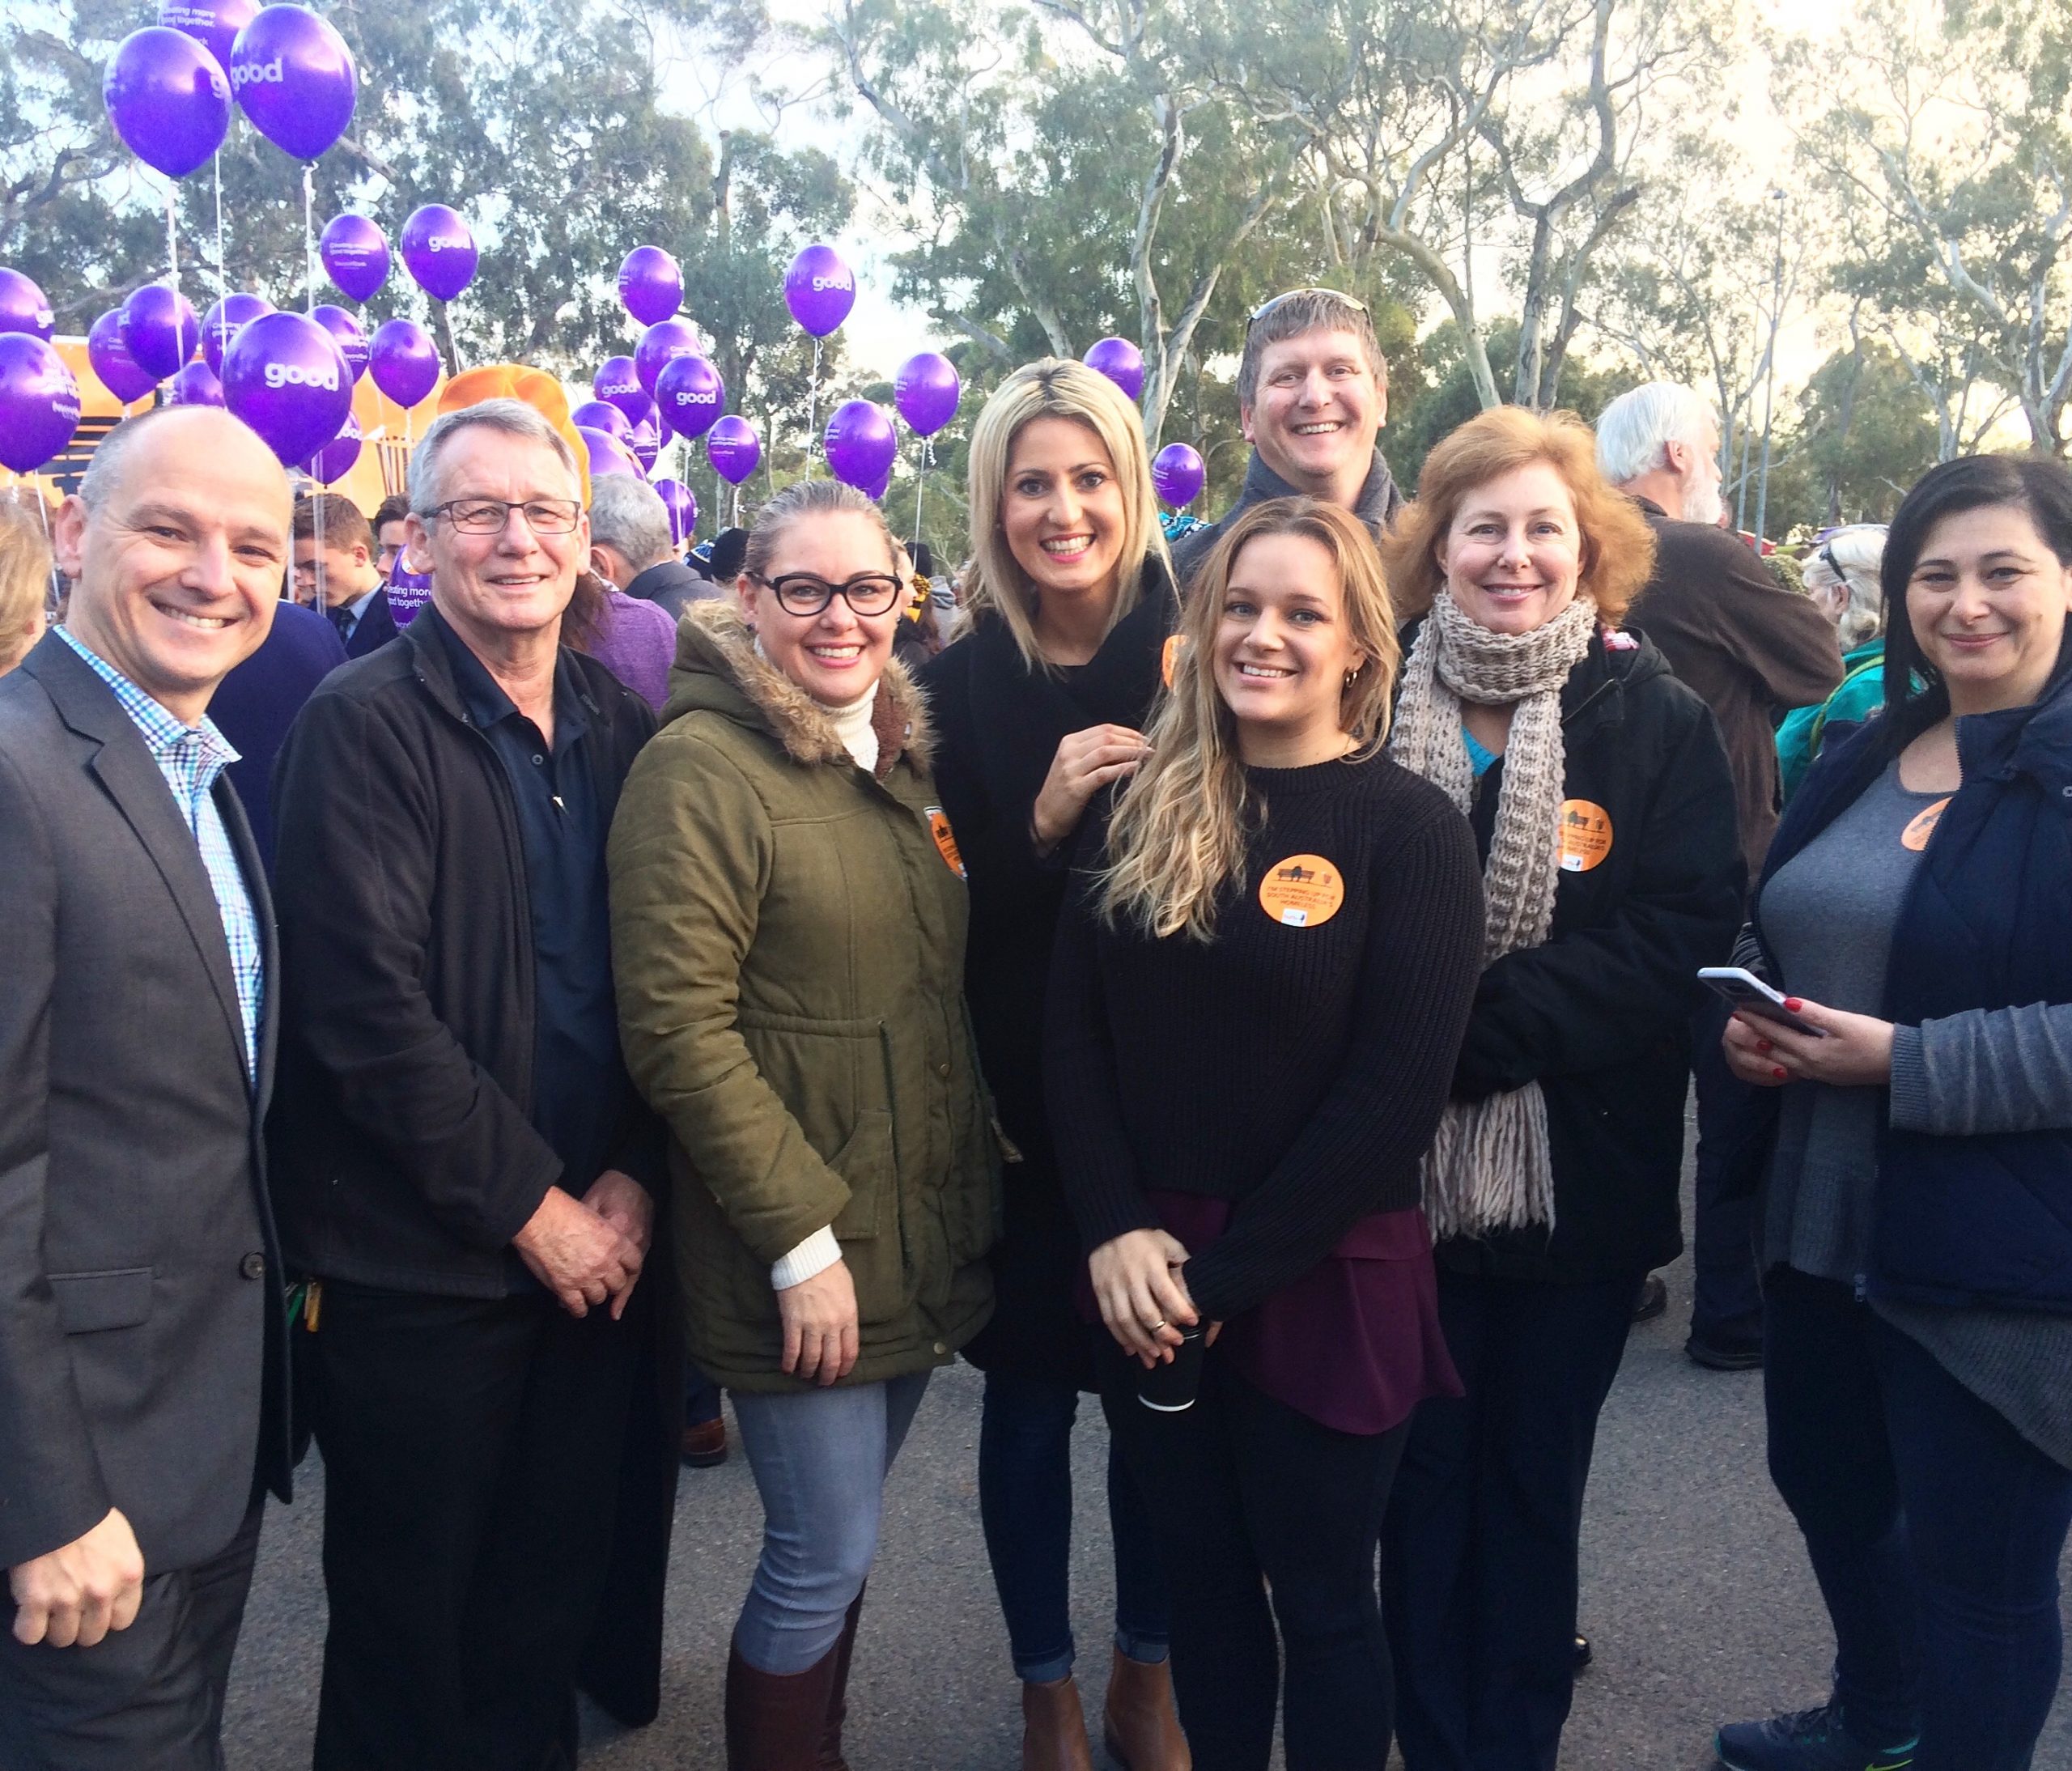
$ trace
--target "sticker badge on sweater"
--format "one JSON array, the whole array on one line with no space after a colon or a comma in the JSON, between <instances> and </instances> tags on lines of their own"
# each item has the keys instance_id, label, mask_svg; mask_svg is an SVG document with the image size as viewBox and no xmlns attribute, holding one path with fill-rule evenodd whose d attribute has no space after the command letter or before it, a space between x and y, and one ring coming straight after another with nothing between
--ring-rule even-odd
<instances>
[{"instance_id":1,"label":"sticker badge on sweater","mask_svg":"<svg viewBox=\"0 0 2072 1771\"><path fill-rule=\"evenodd\" d=\"M1560 867L1563 871L1574 873L1588 872L1601 864L1611 850L1613 838L1612 825L1607 812L1599 804L1580 798L1564 800L1559 811Z\"/></svg>"},{"instance_id":2,"label":"sticker badge on sweater","mask_svg":"<svg viewBox=\"0 0 2072 1771\"><path fill-rule=\"evenodd\" d=\"M968 874L955 840L950 822L944 809L939 805L925 807L925 815L932 838L945 863L959 878L968 880Z\"/></svg>"},{"instance_id":3,"label":"sticker badge on sweater","mask_svg":"<svg viewBox=\"0 0 2072 1771\"><path fill-rule=\"evenodd\" d=\"M1162 646L1161 659L1161 677L1162 685L1169 690L1173 687L1178 660L1187 643L1187 635L1175 632L1167 637Z\"/></svg>"},{"instance_id":4,"label":"sticker badge on sweater","mask_svg":"<svg viewBox=\"0 0 2072 1771\"><path fill-rule=\"evenodd\" d=\"M1332 919L1344 902L1344 886L1337 868L1326 859L1314 854L1298 854L1270 867L1259 887L1259 902L1270 918L1285 927L1314 928Z\"/></svg>"},{"instance_id":5,"label":"sticker badge on sweater","mask_svg":"<svg viewBox=\"0 0 2072 1771\"><path fill-rule=\"evenodd\" d=\"M1936 801L1924 809L1907 824L1901 835L1902 847L1917 854L1925 849L1951 800L1946 796Z\"/></svg>"}]
</instances>

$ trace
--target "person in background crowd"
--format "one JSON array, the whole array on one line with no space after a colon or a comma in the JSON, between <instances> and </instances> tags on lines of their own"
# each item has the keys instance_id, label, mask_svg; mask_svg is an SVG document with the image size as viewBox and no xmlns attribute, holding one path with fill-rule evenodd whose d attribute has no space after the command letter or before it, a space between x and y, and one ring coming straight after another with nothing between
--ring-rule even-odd
<instances>
[{"instance_id":1,"label":"person in background crowd","mask_svg":"<svg viewBox=\"0 0 2072 1771\"><path fill-rule=\"evenodd\" d=\"M602 607L594 630L580 648L604 664L620 682L634 689L659 714L667 700L669 672L677 649L677 622L657 603L634 598L601 577L597 580ZM607 483L615 474L595 483Z\"/></svg>"},{"instance_id":2,"label":"person in background crowd","mask_svg":"<svg viewBox=\"0 0 2072 1771\"><path fill-rule=\"evenodd\" d=\"M1607 479L1637 501L1656 537L1655 571L1629 613L1627 628L1654 642L1677 676L1705 700L1717 720L1734 777L1738 823L1747 879L1758 876L1781 804L1775 728L1786 710L1821 702L1841 682L1843 667L1833 626L1808 599L1784 590L1749 547L1721 529L1719 432L1716 415L1703 398L1680 384L1656 381L1619 396L1597 422L1599 466ZM1748 1123L1748 1100L1719 1055L1726 1005L1710 998L1698 1005L1692 1035L1698 1118L1693 1303L1686 1353L1700 1366L1729 1372L1760 1364L1762 1305L1754 1263L1755 1157L1741 1129ZM1648 1280L1643 1314L1660 1314L1667 1292L1658 1277Z\"/></svg>"},{"instance_id":3,"label":"person in background crowd","mask_svg":"<svg viewBox=\"0 0 2072 1771\"><path fill-rule=\"evenodd\" d=\"M1885 525L1858 524L1833 529L1823 537L1803 566L1805 583L1810 599L1836 624L1845 673L1841 686L1822 703L1792 711L1780 724L1777 736L1781 791L1787 803L1820 751L1830 728L1862 723L1883 700L1883 665L1886 619L1879 573L1887 533Z\"/></svg>"},{"instance_id":4,"label":"person in background crowd","mask_svg":"<svg viewBox=\"0 0 2072 1771\"><path fill-rule=\"evenodd\" d=\"M935 800L925 705L890 654L902 592L882 513L853 487L814 478L783 491L761 513L732 603L700 604L686 618L669 718L632 769L609 843L614 944L625 1047L638 1085L670 1129L671 1203L690 1353L728 1389L767 1518L762 1556L732 1640L724 1726L730 1771L840 1766L848 1675L888 1474L932 1374L985 1323L993 1293L984 1258L997 1230L997 1163L988 1110L959 995L966 913L962 869Z\"/></svg>"},{"instance_id":5,"label":"person in background crowd","mask_svg":"<svg viewBox=\"0 0 2072 1771\"><path fill-rule=\"evenodd\" d=\"M635 1383L655 1302L641 1278L661 1175L662 1132L635 1095L618 1049L603 851L622 782L655 718L639 698L565 641L583 609L588 542L576 463L561 434L528 405L497 398L440 416L412 456L410 550L431 563L431 600L394 645L334 673L297 717L277 770L278 867L286 981L282 1103L273 1127L284 1242L310 1286L304 1322L326 1482L324 1561L329 1617L314 1758L319 1769L531 1771L575 1761L577 1661L597 1614L617 1532L652 1526L648 1557L666 1560L667 1522L615 1517Z\"/></svg>"},{"instance_id":6,"label":"person in background crowd","mask_svg":"<svg viewBox=\"0 0 2072 1771\"><path fill-rule=\"evenodd\" d=\"M376 543L376 567L384 583L390 579L401 558L406 540L409 500L406 495L395 495L384 499L377 508L371 524Z\"/></svg>"},{"instance_id":7,"label":"person in background crowd","mask_svg":"<svg viewBox=\"0 0 2072 1771\"><path fill-rule=\"evenodd\" d=\"M294 591L296 601L321 610L333 624L350 658L363 656L392 640L399 631L388 606L384 574L376 565L378 549L372 530L359 509L344 495L321 491L297 503L295 512Z\"/></svg>"},{"instance_id":8,"label":"person in background crowd","mask_svg":"<svg viewBox=\"0 0 2072 1771\"><path fill-rule=\"evenodd\" d=\"M673 626L690 604L722 593L679 558L667 508L650 483L627 474L597 476L592 484L592 569L631 598L651 603L667 614Z\"/></svg>"},{"instance_id":9,"label":"person in background crowd","mask_svg":"<svg viewBox=\"0 0 2072 1771\"><path fill-rule=\"evenodd\" d=\"M257 651L228 673L210 701L210 717L239 755L226 771L245 810L257 849L270 881L274 863L276 837L270 790L274 763L296 716L325 677L346 660L346 650L332 622L315 609L282 598L274 610L270 631Z\"/></svg>"},{"instance_id":10,"label":"person in background crowd","mask_svg":"<svg viewBox=\"0 0 2072 1771\"><path fill-rule=\"evenodd\" d=\"M1815 762L1777 835L1755 903L1751 958L1816 1036L1738 1013L1725 1038L1735 1072L1773 1102L1766 1211L1766 1398L1772 1475L1802 1531L1837 1639L1830 1698L1816 1709L1720 1730L1717 1752L1730 1771L1812 1771L1909 1765L1917 1771L2025 1771L2056 1692L2062 1661L2057 1571L2072 1514L2072 473L2048 461L1988 457L1946 462L1927 473L1895 513L1880 563L1888 623L1883 712Z\"/></svg>"},{"instance_id":11,"label":"person in background crowd","mask_svg":"<svg viewBox=\"0 0 2072 1771\"><path fill-rule=\"evenodd\" d=\"M1598 1416L1620 1362L1641 1277L1677 1254L1688 1032L1698 967L1723 962L1732 944L1744 888L1730 774L1714 720L1651 643L1617 630L1655 561L1650 526L1598 473L1590 431L1573 418L1505 407L1471 419L1435 448L1384 554L1399 611L1421 617L1405 668L1391 749L1399 762L1440 784L1470 819L1485 862L1486 961L1441 1128L1425 1164L1424 1200L1438 1243L1440 1316L1466 1396L1426 1402L1414 1424L1384 1535L1383 1582L1408 1771L1553 1771L1572 1694L1580 1522Z\"/></svg>"},{"instance_id":12,"label":"person in background crowd","mask_svg":"<svg viewBox=\"0 0 2072 1771\"><path fill-rule=\"evenodd\" d=\"M1261 304L1248 319L1237 381L1242 429L1252 449L1240 499L1218 522L1192 529L1174 546L1178 582L1188 584L1232 521L1254 503L1298 494L1320 498L1352 512L1378 540L1403 501L1376 440L1387 416L1387 372L1368 308L1353 297L1329 289L1306 288L1287 291Z\"/></svg>"},{"instance_id":13,"label":"person in background crowd","mask_svg":"<svg viewBox=\"0 0 2072 1771\"><path fill-rule=\"evenodd\" d=\"M75 584L70 626L49 632L0 686L0 919L11 937L0 1032L0 1561L8 1570L12 1626L0 1636L0 1763L18 1771L214 1771L228 1677L253 1569L265 1491L290 1496L285 1308L260 1134L270 1092L280 987L266 884L236 798L220 775L231 753L205 714L214 687L265 636L290 555L290 492L278 463L255 434L219 410L179 406L125 420L109 433L54 522L57 560Z\"/></svg>"},{"instance_id":14,"label":"person in background crowd","mask_svg":"<svg viewBox=\"0 0 2072 1771\"><path fill-rule=\"evenodd\" d=\"M742 568L749 531L744 528L731 528L720 531L711 542L710 567L719 595L732 595Z\"/></svg>"},{"instance_id":15,"label":"person in background crowd","mask_svg":"<svg viewBox=\"0 0 2072 1771\"><path fill-rule=\"evenodd\" d=\"M1307 499L1255 504L1232 524L1191 589L1173 689L1153 723L1149 756L1119 792L1103 851L1090 830L1057 941L1045 1063L1050 1118L1100 1314L1114 1340L1098 1359L1110 1429L1147 1503L1173 1587L1173 1671L1194 1763L1205 1771L1265 1771L1280 1709L1289 1771L1386 1765L1392 1726L1389 1653L1374 1590L1377 1540L1412 1412L1424 1396L1458 1392L1439 1331L1429 1232L1417 1206L1420 1158L1439 1120L1480 965L1482 902L1471 834L1444 796L1383 754L1399 652L1381 567L1365 530L1338 506ZM1209 1338L1194 1406L1158 1412L1140 1399L1138 1382L1190 1333Z\"/></svg>"},{"instance_id":16,"label":"person in background crowd","mask_svg":"<svg viewBox=\"0 0 2072 1771\"><path fill-rule=\"evenodd\" d=\"M942 650L945 641L936 620L932 591L934 566L932 554L926 542L917 539L902 546L902 578L910 588L910 599L895 637L894 654L910 670L919 672Z\"/></svg>"},{"instance_id":17,"label":"person in background crowd","mask_svg":"<svg viewBox=\"0 0 2072 1771\"><path fill-rule=\"evenodd\" d=\"M1061 1184L1044 1097L1042 1006L1067 874L1060 862L1090 799L1136 767L1177 608L1140 424L1133 407L1108 379L1075 362L1047 359L1015 371L988 399L971 435L969 491L974 550L962 634L923 674L940 733L936 779L970 881L971 920L964 987L982 1059L1014 1157L1005 1174L1005 1233L993 1259L998 1307L966 1356L987 1373L978 1460L981 1519L1023 1696L1025 1771L1085 1771L1090 1766L1070 1626L1071 1438L1081 1391L1094 1388L1094 1333L1074 1307L1082 1252ZM1110 1444L1106 1491L1116 1581L1115 1648L1104 1712L1104 1734L1132 1771L1172 1771L1187 1764L1167 1672L1170 1604L1143 1497Z\"/></svg>"},{"instance_id":18,"label":"person in background crowd","mask_svg":"<svg viewBox=\"0 0 2072 1771\"><path fill-rule=\"evenodd\" d=\"M43 635L51 586L52 554L40 514L26 504L11 499L0 499L0 676L16 668Z\"/></svg>"}]
</instances>

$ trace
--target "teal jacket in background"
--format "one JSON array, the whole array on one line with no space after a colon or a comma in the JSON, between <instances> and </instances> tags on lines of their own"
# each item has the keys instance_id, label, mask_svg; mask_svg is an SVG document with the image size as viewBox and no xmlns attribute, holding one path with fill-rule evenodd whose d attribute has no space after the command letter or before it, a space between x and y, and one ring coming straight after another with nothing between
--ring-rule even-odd
<instances>
[{"instance_id":1,"label":"teal jacket in background","mask_svg":"<svg viewBox=\"0 0 2072 1771\"><path fill-rule=\"evenodd\" d=\"M1824 703L1794 709L1781 721L1776 735L1783 798L1788 802L1819 751L1828 726L1862 723L1884 700L1883 638L1883 635L1844 654L1845 676L1841 684Z\"/></svg>"}]
</instances>

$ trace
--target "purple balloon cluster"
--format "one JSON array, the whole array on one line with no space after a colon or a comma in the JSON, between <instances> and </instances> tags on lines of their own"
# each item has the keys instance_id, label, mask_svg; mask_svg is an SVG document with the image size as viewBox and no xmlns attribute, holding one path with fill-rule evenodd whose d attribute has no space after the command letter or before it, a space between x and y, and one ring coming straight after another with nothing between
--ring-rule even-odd
<instances>
[{"instance_id":1,"label":"purple balloon cluster","mask_svg":"<svg viewBox=\"0 0 2072 1771\"><path fill-rule=\"evenodd\" d=\"M723 380L711 363L700 354L675 356L666 363L656 380L655 395L663 424L671 431L692 440L707 433L725 412L726 391Z\"/></svg>"},{"instance_id":2,"label":"purple balloon cluster","mask_svg":"<svg viewBox=\"0 0 2072 1771\"><path fill-rule=\"evenodd\" d=\"M631 316L643 326L651 326L675 316L682 299L683 284L680 268L673 257L658 246L643 245L636 247L622 262L616 282L619 298Z\"/></svg>"},{"instance_id":3,"label":"purple balloon cluster","mask_svg":"<svg viewBox=\"0 0 2072 1771\"><path fill-rule=\"evenodd\" d=\"M853 308L856 293L853 274L833 248L817 242L800 251L788 270L783 288L785 303L797 324L810 335L822 338L838 329Z\"/></svg>"},{"instance_id":4,"label":"purple balloon cluster","mask_svg":"<svg viewBox=\"0 0 2072 1771\"><path fill-rule=\"evenodd\" d=\"M680 547L694 532L698 508L693 490L673 478L664 478L652 482L656 492L661 498L670 521L673 544Z\"/></svg>"},{"instance_id":5,"label":"purple balloon cluster","mask_svg":"<svg viewBox=\"0 0 2072 1771\"><path fill-rule=\"evenodd\" d=\"M737 414L722 417L705 435L707 457L717 474L731 485L739 486L754 473L761 461L762 448L759 435L752 422Z\"/></svg>"},{"instance_id":6,"label":"purple balloon cluster","mask_svg":"<svg viewBox=\"0 0 2072 1771\"><path fill-rule=\"evenodd\" d=\"M0 331L0 464L17 473L34 472L66 448L77 427L80 410L77 383L53 344L32 330Z\"/></svg>"},{"instance_id":7,"label":"purple balloon cluster","mask_svg":"<svg viewBox=\"0 0 2072 1771\"><path fill-rule=\"evenodd\" d=\"M1207 466L1201 454L1185 442L1174 442L1161 448L1152 463L1152 478L1156 491L1166 503L1176 508L1182 508L1199 495L1205 482Z\"/></svg>"},{"instance_id":8,"label":"purple balloon cluster","mask_svg":"<svg viewBox=\"0 0 2072 1771\"><path fill-rule=\"evenodd\" d=\"M1146 371L1140 348L1126 338L1111 336L1100 340L1087 351L1083 360L1087 366L1109 379L1133 402L1141 395Z\"/></svg>"},{"instance_id":9,"label":"purple balloon cluster","mask_svg":"<svg viewBox=\"0 0 2072 1771\"><path fill-rule=\"evenodd\" d=\"M261 435L285 466L302 465L319 450L338 438L350 414L353 376L337 342L322 324L304 315L277 312L251 320L240 328L224 354L221 386L228 409Z\"/></svg>"},{"instance_id":10,"label":"purple balloon cluster","mask_svg":"<svg viewBox=\"0 0 2072 1771\"><path fill-rule=\"evenodd\" d=\"M876 498L882 496L898 448L897 437L891 417L878 405L864 399L848 401L838 408L829 422L825 438L827 461L835 477Z\"/></svg>"},{"instance_id":11,"label":"purple balloon cluster","mask_svg":"<svg viewBox=\"0 0 2072 1771\"><path fill-rule=\"evenodd\" d=\"M25 274L10 269L0 268L0 333L19 332L32 334L47 342L53 337L55 320L53 312L39 285Z\"/></svg>"},{"instance_id":12,"label":"purple balloon cluster","mask_svg":"<svg viewBox=\"0 0 2072 1771\"><path fill-rule=\"evenodd\" d=\"M931 437L947 425L954 416L961 398L961 383L954 366L945 357L935 352L922 352L910 358L899 367L894 380L895 402L901 415L917 436Z\"/></svg>"},{"instance_id":13,"label":"purple balloon cluster","mask_svg":"<svg viewBox=\"0 0 2072 1771\"><path fill-rule=\"evenodd\" d=\"M429 396L439 382L442 372L439 354L429 334L414 321L400 317L384 323L376 332L370 344L370 373L378 389L390 400L406 410L415 406Z\"/></svg>"},{"instance_id":14,"label":"purple balloon cluster","mask_svg":"<svg viewBox=\"0 0 2072 1771\"><path fill-rule=\"evenodd\" d=\"M473 279L480 255L469 225L457 212L444 204L422 205L406 219L399 240L404 265L414 279L429 294L443 301L456 299Z\"/></svg>"},{"instance_id":15,"label":"purple balloon cluster","mask_svg":"<svg viewBox=\"0 0 2072 1771\"><path fill-rule=\"evenodd\" d=\"M380 227L368 218L348 211L333 219L324 229L318 244L322 261L333 283L351 299L363 304L371 299L385 281L391 261L388 241Z\"/></svg>"}]
</instances>

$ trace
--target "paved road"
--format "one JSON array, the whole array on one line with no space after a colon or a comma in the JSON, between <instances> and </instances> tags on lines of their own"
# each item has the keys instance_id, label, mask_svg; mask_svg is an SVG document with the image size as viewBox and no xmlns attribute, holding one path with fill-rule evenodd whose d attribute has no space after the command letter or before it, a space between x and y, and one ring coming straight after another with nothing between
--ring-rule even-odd
<instances>
[{"instance_id":1,"label":"paved road","mask_svg":"<svg viewBox=\"0 0 2072 1771\"><path fill-rule=\"evenodd\" d=\"M1764 1472L1760 1376L1705 1374L1681 1354L1688 1263L1673 1274L1670 1316L1636 1331L1603 1421L1584 1542L1586 1627L1597 1640L1597 1664L1581 1680L1562 1759L1564 1771L1709 1771L1709 1732L1717 1722L1819 1701L1832 1645L1795 1531ZM1010 1771L1019 1762L1017 1699L977 1523L974 1477L979 1378L961 1365L937 1376L894 1479L852 1684L851 1758L860 1771ZM719 1723L726 1640L759 1543L760 1507L739 1454L720 1470L684 1472L676 1526L662 1718L637 1734L594 1730L584 1765L597 1771L703 1771L724 1765ZM321 1477L312 1460L306 1500L270 1512L226 1718L231 1771L299 1771L308 1765L325 1611L317 1558ZM1102 1557L1098 1409L1089 1402L1078 1434L1081 1552L1076 1575L1076 1624L1093 1710L1107 1667L1102 1616L1112 1595ZM2040 1771L2072 1768L2072 1701L2061 1697L2034 1762Z\"/></svg>"}]
</instances>

